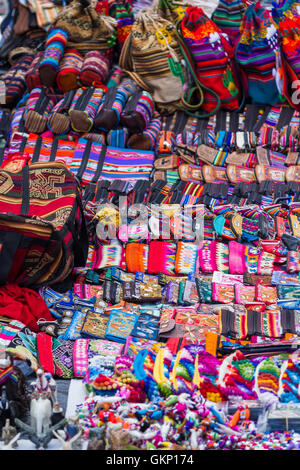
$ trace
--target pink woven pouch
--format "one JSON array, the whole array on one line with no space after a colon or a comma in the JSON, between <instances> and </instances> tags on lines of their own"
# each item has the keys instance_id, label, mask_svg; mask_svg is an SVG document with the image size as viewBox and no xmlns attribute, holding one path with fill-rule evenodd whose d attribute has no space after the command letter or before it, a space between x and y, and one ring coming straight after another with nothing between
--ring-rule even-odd
<instances>
[{"instance_id":1,"label":"pink woven pouch","mask_svg":"<svg viewBox=\"0 0 300 470\"><path fill-rule=\"evenodd\" d=\"M157 240L151 241L149 246L148 267L148 274L157 274L162 273L168 275L175 275L175 262L177 246L176 243Z\"/></svg>"},{"instance_id":2,"label":"pink woven pouch","mask_svg":"<svg viewBox=\"0 0 300 470\"><path fill-rule=\"evenodd\" d=\"M89 341L88 339L80 338L81 339L76 339L74 343L73 356L73 360L74 376L78 378L83 378L86 374L88 370L89 359L88 356Z\"/></svg>"},{"instance_id":3,"label":"pink woven pouch","mask_svg":"<svg viewBox=\"0 0 300 470\"><path fill-rule=\"evenodd\" d=\"M242 244L235 241L230 241L229 244L229 263L230 273L233 274L243 274L248 271L247 270L245 259L245 251L246 247Z\"/></svg>"},{"instance_id":4,"label":"pink woven pouch","mask_svg":"<svg viewBox=\"0 0 300 470\"><path fill-rule=\"evenodd\" d=\"M199 250L199 260L200 268L203 273L210 274L217 270L216 257L216 246L217 242L213 241L203 241L200 243Z\"/></svg>"}]
</instances>

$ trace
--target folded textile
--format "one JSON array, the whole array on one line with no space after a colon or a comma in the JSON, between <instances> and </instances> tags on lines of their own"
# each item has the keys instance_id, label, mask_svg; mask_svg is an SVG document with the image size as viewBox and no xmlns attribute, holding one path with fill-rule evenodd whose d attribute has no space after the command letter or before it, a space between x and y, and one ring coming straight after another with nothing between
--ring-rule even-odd
<instances>
[{"instance_id":1,"label":"folded textile","mask_svg":"<svg viewBox=\"0 0 300 470\"><path fill-rule=\"evenodd\" d=\"M53 321L53 317L50 312L50 311L42 297L33 290L13 284L9 284L0 288L0 315L6 316L20 321L34 332L39 332L37 321L41 318L49 321Z\"/></svg>"}]
</instances>

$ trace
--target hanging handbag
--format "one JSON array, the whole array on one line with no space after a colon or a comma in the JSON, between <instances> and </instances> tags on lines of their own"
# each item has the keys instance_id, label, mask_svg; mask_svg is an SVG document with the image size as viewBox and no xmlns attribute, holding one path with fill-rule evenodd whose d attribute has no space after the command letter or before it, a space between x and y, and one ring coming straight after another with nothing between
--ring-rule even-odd
<instances>
[{"instance_id":1,"label":"hanging handbag","mask_svg":"<svg viewBox=\"0 0 300 470\"><path fill-rule=\"evenodd\" d=\"M151 93L156 104L173 112L183 93L184 85L186 81L186 74L182 64L182 57L176 35L175 26L172 22L164 18L154 11L148 9L140 11L133 25L132 29L123 46L120 57L119 64L123 71L128 75L143 89Z\"/></svg>"},{"instance_id":2,"label":"hanging handbag","mask_svg":"<svg viewBox=\"0 0 300 470\"><path fill-rule=\"evenodd\" d=\"M236 46L235 57L240 70L247 96L251 99L253 103L272 105L281 103L280 66L280 51L278 33L277 27L268 10L264 8L258 2L248 7L243 18L242 27L242 34Z\"/></svg>"}]
</instances>

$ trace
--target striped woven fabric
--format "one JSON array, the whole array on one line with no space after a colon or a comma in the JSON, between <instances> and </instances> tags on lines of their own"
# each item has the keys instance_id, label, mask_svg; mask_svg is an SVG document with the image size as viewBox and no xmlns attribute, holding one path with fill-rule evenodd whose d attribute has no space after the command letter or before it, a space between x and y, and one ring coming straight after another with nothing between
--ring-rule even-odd
<instances>
[{"instance_id":1,"label":"striped woven fabric","mask_svg":"<svg viewBox=\"0 0 300 470\"><path fill-rule=\"evenodd\" d=\"M134 94L134 92L138 90L137 86L133 80L126 78L125 78L117 88L115 99L115 100L112 105L112 108L116 113L119 121L122 112L129 97Z\"/></svg>"},{"instance_id":2,"label":"striped woven fabric","mask_svg":"<svg viewBox=\"0 0 300 470\"><path fill-rule=\"evenodd\" d=\"M120 128L116 129L113 129L108 132L106 139L107 144L110 146L120 148L125 148L127 143L128 137L128 133L129 135L128 129L124 128Z\"/></svg>"},{"instance_id":3,"label":"striped woven fabric","mask_svg":"<svg viewBox=\"0 0 300 470\"><path fill-rule=\"evenodd\" d=\"M57 102L57 96L53 94L48 93L45 88L34 88L30 93L25 105L24 116L25 123L25 127L28 132L40 133L45 131L47 124L47 120L50 113L52 109Z\"/></svg>"},{"instance_id":4,"label":"striped woven fabric","mask_svg":"<svg viewBox=\"0 0 300 470\"><path fill-rule=\"evenodd\" d=\"M52 2L48 2L48 0L30 0L29 5L30 3L31 10L35 12L38 26L41 28L46 28L53 23L59 13L63 10L63 6L57 5Z\"/></svg>"},{"instance_id":5,"label":"striped woven fabric","mask_svg":"<svg viewBox=\"0 0 300 470\"><path fill-rule=\"evenodd\" d=\"M241 34L240 29L241 22L246 8L245 2L241 0L219 0L219 3L212 15L211 18L214 22L222 31L228 35L232 42L234 44L240 35Z\"/></svg>"},{"instance_id":6,"label":"striped woven fabric","mask_svg":"<svg viewBox=\"0 0 300 470\"><path fill-rule=\"evenodd\" d=\"M24 109L25 108L21 107L15 111L12 118L10 125L8 136L9 143L14 133L20 130L20 126L22 119L24 111Z\"/></svg>"},{"instance_id":7,"label":"striped woven fabric","mask_svg":"<svg viewBox=\"0 0 300 470\"><path fill-rule=\"evenodd\" d=\"M46 163L50 161L50 158L56 161L63 161L69 168L71 165L76 145L76 142L70 140L56 139L54 145L54 137L40 136L31 132L27 138L24 135L25 143L23 150L21 146L22 146L23 139L17 136L17 137L11 140L9 151L7 156L16 152L21 152L28 155L32 158L34 157L37 146L39 143L37 161L42 163Z\"/></svg>"},{"instance_id":8,"label":"striped woven fabric","mask_svg":"<svg viewBox=\"0 0 300 470\"><path fill-rule=\"evenodd\" d=\"M13 366L10 366L10 367L3 369L1 367L0 372L0 385L1 385L6 382L7 379L11 377L11 378L14 377L15 381L17 381L17 377L14 373L14 369Z\"/></svg>"},{"instance_id":9,"label":"striped woven fabric","mask_svg":"<svg viewBox=\"0 0 300 470\"><path fill-rule=\"evenodd\" d=\"M150 150L154 150L156 146L157 138L161 129L161 124L162 126L161 119L159 113L155 112L148 126L143 133L145 135L149 137L151 143Z\"/></svg>"},{"instance_id":10,"label":"striped woven fabric","mask_svg":"<svg viewBox=\"0 0 300 470\"><path fill-rule=\"evenodd\" d=\"M171 103L180 99L183 92L183 86L185 79L185 71L181 62L182 56L176 35L175 24L155 12L149 9L140 11L137 16L134 23L130 34L125 41L121 51L119 64L121 68L145 90L149 92L153 92L154 101L162 103ZM147 30L147 34L143 33Z\"/></svg>"},{"instance_id":11,"label":"striped woven fabric","mask_svg":"<svg viewBox=\"0 0 300 470\"><path fill-rule=\"evenodd\" d=\"M50 163L47 165L38 163L30 165L30 199L29 203L28 216L41 217L42 219L52 223L57 229L61 228L64 223L65 217L71 213L76 195L76 183L63 164L58 163ZM13 175L13 184L7 192L1 193L0 208L2 214L20 214L21 212L23 189L23 177L21 172ZM46 180L50 181L49 185L39 183L43 180L43 174L47 175ZM51 172L57 175L51 182ZM58 206L60 212L56 213ZM1 188L5 189L4 188L5 181Z\"/></svg>"},{"instance_id":12,"label":"striped woven fabric","mask_svg":"<svg viewBox=\"0 0 300 470\"><path fill-rule=\"evenodd\" d=\"M31 65L28 71L25 76L28 91L30 91L35 88L38 88L42 86L39 73L39 65L43 57L43 52L41 51L42 52L38 52L31 64Z\"/></svg>"},{"instance_id":13,"label":"striped woven fabric","mask_svg":"<svg viewBox=\"0 0 300 470\"><path fill-rule=\"evenodd\" d=\"M155 150L159 133L160 133L162 124L160 115L155 111L153 116L147 128L143 132L142 134L133 134L128 141L128 148L138 149L151 150Z\"/></svg>"},{"instance_id":14,"label":"striped woven fabric","mask_svg":"<svg viewBox=\"0 0 300 470\"><path fill-rule=\"evenodd\" d=\"M154 152L148 151L141 151L126 149L122 149L111 147L107 147L102 168L98 177L97 174L98 165L102 163L99 158L102 150L102 145L92 142L91 147L88 154L88 158L82 176L82 184L88 184L97 176L97 180L108 180L123 179L129 181L135 181L139 179L148 179L153 168L154 156ZM86 147L88 141L80 138L76 146L70 169L73 174L77 175L80 169L84 160L84 155Z\"/></svg>"},{"instance_id":15,"label":"striped woven fabric","mask_svg":"<svg viewBox=\"0 0 300 470\"><path fill-rule=\"evenodd\" d=\"M1 325L0 330L0 351L9 345L13 338L17 335L19 331L23 329L25 326L24 324L17 320L13 320L8 323L10 324L5 324Z\"/></svg>"}]
</instances>

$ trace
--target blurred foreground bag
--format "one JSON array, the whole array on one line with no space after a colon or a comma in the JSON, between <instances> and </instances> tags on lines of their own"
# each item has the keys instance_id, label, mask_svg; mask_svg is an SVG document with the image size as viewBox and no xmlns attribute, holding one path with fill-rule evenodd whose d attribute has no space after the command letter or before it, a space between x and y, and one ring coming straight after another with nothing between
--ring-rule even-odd
<instances>
[{"instance_id":1,"label":"blurred foreground bag","mask_svg":"<svg viewBox=\"0 0 300 470\"><path fill-rule=\"evenodd\" d=\"M19 159L13 157L10 162L0 169L0 284L15 283L22 286L34 288L46 285L52 285L65 280L71 272L74 266L85 266L87 254L87 234L77 182L63 162L58 162L25 164L21 154Z\"/></svg>"}]
</instances>

